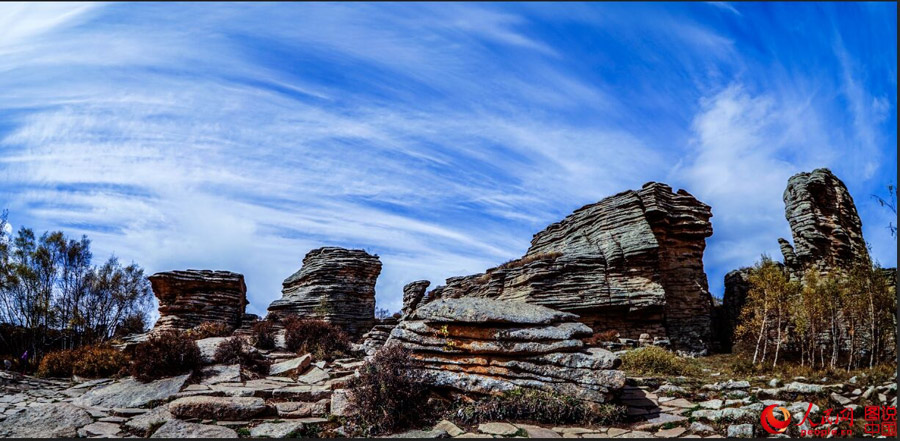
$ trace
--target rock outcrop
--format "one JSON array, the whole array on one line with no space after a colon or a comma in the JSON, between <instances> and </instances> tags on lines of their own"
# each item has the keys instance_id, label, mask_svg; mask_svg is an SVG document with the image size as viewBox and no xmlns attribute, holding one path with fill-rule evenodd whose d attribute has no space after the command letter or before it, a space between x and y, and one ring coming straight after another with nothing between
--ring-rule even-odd
<instances>
[{"instance_id":1,"label":"rock outcrop","mask_svg":"<svg viewBox=\"0 0 900 441\"><path fill-rule=\"evenodd\" d=\"M382 266L378 257L369 254L362 250L351 250L335 247L324 247L310 251L304 258L301 269L283 281L282 298L271 303L268 309L270 315L278 318L290 315L319 318L339 326L351 335L357 336L370 329L374 323L375 291L375 284Z\"/></svg>"},{"instance_id":2,"label":"rock outcrop","mask_svg":"<svg viewBox=\"0 0 900 441\"><path fill-rule=\"evenodd\" d=\"M154 327L154 331L167 329L180 330L187 330L205 322L222 322L233 328L240 328L247 303L246 296L246 288L243 275L227 271L187 270L156 273L148 278L159 303L159 318Z\"/></svg>"},{"instance_id":3,"label":"rock outcrop","mask_svg":"<svg viewBox=\"0 0 900 441\"><path fill-rule=\"evenodd\" d=\"M747 278L749 274L750 268L746 267L737 270L733 270L725 275L724 286L725 289L722 300L722 304L719 308L718 321L715 325L720 345L719 349L723 352L731 352L734 339L734 332L738 323L741 310L746 301L750 288Z\"/></svg>"},{"instance_id":4,"label":"rock outcrop","mask_svg":"<svg viewBox=\"0 0 900 441\"><path fill-rule=\"evenodd\" d=\"M790 225L793 239L793 247L786 239L779 239L785 265L794 277L800 279L804 270L810 268L826 271L837 268L843 269L848 268L858 261L868 261L868 253L862 233L862 224L851 196L844 183L825 167L809 172L798 173L790 178L783 197L785 205L785 215Z\"/></svg>"},{"instance_id":5,"label":"rock outcrop","mask_svg":"<svg viewBox=\"0 0 900 441\"><path fill-rule=\"evenodd\" d=\"M399 344L410 350L432 385L481 394L492 394L519 388L530 388L557 392L593 402L606 402L625 382L624 373L616 369L621 361L610 352L599 348L586 349L580 338L591 336L591 329L578 321L576 315L522 302L475 298L440 299L419 307L393 330L387 345Z\"/></svg>"},{"instance_id":6,"label":"rock outcrop","mask_svg":"<svg viewBox=\"0 0 900 441\"><path fill-rule=\"evenodd\" d=\"M792 233L793 243L783 238L777 238L783 258L784 268L793 280L802 281L805 270L813 269L823 273L838 270L846 270L860 262L870 262L862 231L861 222L852 198L843 182L825 167L808 172L801 172L789 178L783 197L785 205L785 215ZM734 329L750 288L747 278L750 268L746 267L726 273L724 282L725 288L720 322L717 326L723 349L727 351L732 343Z\"/></svg>"},{"instance_id":7,"label":"rock outcrop","mask_svg":"<svg viewBox=\"0 0 900 441\"><path fill-rule=\"evenodd\" d=\"M648 182L638 191L626 191L578 209L572 214L535 235L527 252L522 258L488 270L483 274L448 279L446 285L430 292L425 302L441 298L479 297L511 301L523 301L577 314L594 332L617 331L621 337L635 340L647 333L651 339L668 338L675 349L697 352L706 351L711 340L710 319L712 304L702 260L706 237L712 234L710 208L682 189L674 193L668 185Z\"/></svg>"},{"instance_id":8,"label":"rock outcrop","mask_svg":"<svg viewBox=\"0 0 900 441\"><path fill-rule=\"evenodd\" d=\"M405 316L412 312L417 307L424 297L427 289L430 284L430 282L426 280L421 280L412 282L404 286L403 291L403 300L402 315Z\"/></svg>"},{"instance_id":9,"label":"rock outcrop","mask_svg":"<svg viewBox=\"0 0 900 441\"><path fill-rule=\"evenodd\" d=\"M367 355L374 355L375 352L382 347L389 338L392 331L397 325L399 323L398 319L391 317L379 321L367 332L362 337L363 342L361 346L362 351Z\"/></svg>"}]
</instances>

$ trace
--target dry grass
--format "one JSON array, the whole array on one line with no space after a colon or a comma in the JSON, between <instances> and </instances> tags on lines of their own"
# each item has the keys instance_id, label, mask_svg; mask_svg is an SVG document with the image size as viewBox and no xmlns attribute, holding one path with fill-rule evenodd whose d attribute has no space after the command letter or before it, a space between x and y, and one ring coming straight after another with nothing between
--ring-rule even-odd
<instances>
[{"instance_id":1,"label":"dry grass","mask_svg":"<svg viewBox=\"0 0 900 441\"><path fill-rule=\"evenodd\" d=\"M126 372L130 362L128 357L120 351L109 347L101 346L86 346L75 349L55 351L48 354L42 359L37 372L37 376L65 378L74 375L87 378L98 378L116 376Z\"/></svg>"},{"instance_id":2,"label":"dry grass","mask_svg":"<svg viewBox=\"0 0 900 441\"><path fill-rule=\"evenodd\" d=\"M225 324L220 322L205 322L185 332L185 334L189 339L198 340L214 337L223 337L230 336L234 329Z\"/></svg>"},{"instance_id":3,"label":"dry grass","mask_svg":"<svg viewBox=\"0 0 900 441\"><path fill-rule=\"evenodd\" d=\"M201 363L201 356L199 348L194 340L182 333L171 331L164 331L151 336L148 340L138 344L135 349L131 370L133 376L143 382L148 382L156 379L174 376L190 372L200 367Z\"/></svg>"},{"instance_id":4,"label":"dry grass","mask_svg":"<svg viewBox=\"0 0 900 441\"><path fill-rule=\"evenodd\" d=\"M677 376L697 376L701 374L701 370L699 365L695 359L690 359L681 357L672 352L656 346L649 346L628 351L621 356L622 362L622 369L629 373L644 375Z\"/></svg>"},{"instance_id":5,"label":"dry grass","mask_svg":"<svg viewBox=\"0 0 900 441\"><path fill-rule=\"evenodd\" d=\"M290 317L284 320L285 342L288 349L300 353L311 353L318 360L330 359L344 355L349 350L350 344L349 336L338 327L322 320L310 319L303 319L296 317Z\"/></svg>"},{"instance_id":6,"label":"dry grass","mask_svg":"<svg viewBox=\"0 0 900 441\"><path fill-rule=\"evenodd\" d=\"M565 395L531 389L518 389L496 396L492 396L457 409L454 418L465 424L475 424L488 421L507 421L549 424L610 425L624 421L626 414L626 407L614 404L600 404L587 402Z\"/></svg>"}]
</instances>

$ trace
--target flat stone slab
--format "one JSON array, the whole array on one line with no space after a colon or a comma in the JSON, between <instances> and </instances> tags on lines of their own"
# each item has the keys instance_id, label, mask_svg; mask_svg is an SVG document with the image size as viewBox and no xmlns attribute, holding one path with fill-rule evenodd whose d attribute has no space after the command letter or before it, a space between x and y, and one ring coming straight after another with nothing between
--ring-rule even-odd
<instances>
[{"instance_id":1,"label":"flat stone slab","mask_svg":"<svg viewBox=\"0 0 900 441\"><path fill-rule=\"evenodd\" d=\"M180 418L206 418L218 420L241 420L253 417L263 412L266 408L265 402L262 398L248 397L227 397L196 396L177 399L168 404L169 412Z\"/></svg>"},{"instance_id":2,"label":"flat stone slab","mask_svg":"<svg viewBox=\"0 0 900 441\"><path fill-rule=\"evenodd\" d=\"M305 370L310 364L312 360L312 356L309 354L305 354L305 355L271 365L269 372L269 376L280 376L291 375Z\"/></svg>"},{"instance_id":3,"label":"flat stone slab","mask_svg":"<svg viewBox=\"0 0 900 441\"><path fill-rule=\"evenodd\" d=\"M330 378L330 374L326 371L317 367L313 367L308 371L301 375L297 377L297 381L301 383L310 384L315 384L324 382Z\"/></svg>"},{"instance_id":4,"label":"flat stone slab","mask_svg":"<svg viewBox=\"0 0 900 441\"><path fill-rule=\"evenodd\" d=\"M655 435L656 437L669 438L673 438L678 437L685 433L686 429L683 427L675 427L670 429L663 429L656 432Z\"/></svg>"},{"instance_id":5,"label":"flat stone slab","mask_svg":"<svg viewBox=\"0 0 900 441\"><path fill-rule=\"evenodd\" d=\"M269 423L262 423L250 429L250 435L253 437L281 438L286 438L303 428L303 423L294 421L295 422Z\"/></svg>"},{"instance_id":6,"label":"flat stone slab","mask_svg":"<svg viewBox=\"0 0 900 441\"><path fill-rule=\"evenodd\" d=\"M241 373L239 364L233 364L231 365L216 365L207 367L201 370L203 378L201 381L201 385L210 385L231 382L241 382Z\"/></svg>"},{"instance_id":7,"label":"flat stone slab","mask_svg":"<svg viewBox=\"0 0 900 441\"><path fill-rule=\"evenodd\" d=\"M330 400L323 399L316 402L280 402L274 403L277 413L280 417L291 418L298 418L314 416L327 416Z\"/></svg>"},{"instance_id":8,"label":"flat stone slab","mask_svg":"<svg viewBox=\"0 0 900 441\"><path fill-rule=\"evenodd\" d=\"M121 432L121 428L119 424L107 422L96 422L80 428L78 431L79 437L101 437L108 438L115 437Z\"/></svg>"},{"instance_id":9,"label":"flat stone slab","mask_svg":"<svg viewBox=\"0 0 900 441\"><path fill-rule=\"evenodd\" d=\"M689 419L683 416L664 413L659 414L659 415L642 422L635 425L633 429L640 430L648 430L662 426L671 423L675 423L688 420Z\"/></svg>"},{"instance_id":10,"label":"flat stone slab","mask_svg":"<svg viewBox=\"0 0 900 441\"><path fill-rule=\"evenodd\" d=\"M152 427L161 425L175 418L168 410L168 405L161 405L144 414L133 417L125 423L125 426L138 432L145 433L149 431Z\"/></svg>"},{"instance_id":11,"label":"flat stone slab","mask_svg":"<svg viewBox=\"0 0 900 441\"><path fill-rule=\"evenodd\" d=\"M495 422L491 422L487 423L478 424L478 432L494 435L507 436L512 436L519 432L519 428L509 423Z\"/></svg>"},{"instance_id":12,"label":"flat stone slab","mask_svg":"<svg viewBox=\"0 0 900 441\"><path fill-rule=\"evenodd\" d=\"M167 422L154 432L151 438L169 438L173 439L180 438L238 438L237 432L229 428L216 425L209 425L187 422L175 419Z\"/></svg>"},{"instance_id":13,"label":"flat stone slab","mask_svg":"<svg viewBox=\"0 0 900 441\"><path fill-rule=\"evenodd\" d=\"M447 420L442 420L436 424L433 428L435 430L441 430L446 432L449 436L454 437L466 432L460 428L453 423Z\"/></svg>"},{"instance_id":14,"label":"flat stone slab","mask_svg":"<svg viewBox=\"0 0 900 441\"><path fill-rule=\"evenodd\" d=\"M0 422L0 437L19 438L75 438L78 434L77 429L92 423L93 419L87 411L68 403L57 403L53 404L41 404L29 407L8 416Z\"/></svg>"},{"instance_id":15,"label":"flat stone slab","mask_svg":"<svg viewBox=\"0 0 900 441\"><path fill-rule=\"evenodd\" d=\"M163 401L180 391L190 374L185 374L180 376L162 379L147 383L142 383L130 377L113 383L96 387L74 400L73 404L80 406L85 406L115 408L135 408L143 406L153 401Z\"/></svg>"}]
</instances>

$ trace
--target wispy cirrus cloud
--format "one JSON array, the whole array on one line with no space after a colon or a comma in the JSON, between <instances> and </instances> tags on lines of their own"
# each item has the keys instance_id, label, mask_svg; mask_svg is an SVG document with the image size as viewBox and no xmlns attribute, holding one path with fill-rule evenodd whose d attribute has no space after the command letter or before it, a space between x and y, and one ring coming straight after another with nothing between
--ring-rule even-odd
<instances>
[{"instance_id":1,"label":"wispy cirrus cloud","mask_svg":"<svg viewBox=\"0 0 900 441\"><path fill-rule=\"evenodd\" d=\"M868 107L869 115L896 115L892 96L872 92L872 78L861 74L860 59L847 70L835 56L831 42L807 38L807 44L830 51L826 78L747 29L793 11L761 11L768 6L743 7L737 15L704 5L649 5L413 4L305 4L183 4L16 5L0 13L0 131L0 195L15 224L89 234L98 257L110 253L141 263L151 272L190 267L230 269L246 274L252 311L262 314L309 249L326 245L365 248L380 255L385 265L377 287L379 305L399 310L402 284L424 277L439 285L446 277L477 272L523 253L532 234L581 205L654 179L687 189L713 207L715 232L705 258L714 292L727 269L748 264L786 232L781 195L788 175L817 166L839 166L848 157L842 142L860 140L882 153L897 128L884 122L864 126L873 136L842 120L861 108L829 92L839 85L849 96L889 98ZM870 191L897 168L881 161L873 171L837 170L855 192ZM846 61L860 56L858 38L843 43ZM881 261L897 261L884 250ZM846 37L846 25L833 31Z\"/></svg>"}]
</instances>

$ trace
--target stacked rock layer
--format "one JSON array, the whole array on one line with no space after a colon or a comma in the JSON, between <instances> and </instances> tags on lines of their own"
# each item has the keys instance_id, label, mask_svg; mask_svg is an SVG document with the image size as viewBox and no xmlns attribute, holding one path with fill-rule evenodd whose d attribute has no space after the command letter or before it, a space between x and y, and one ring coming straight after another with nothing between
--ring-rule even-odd
<instances>
[{"instance_id":1,"label":"stacked rock layer","mask_svg":"<svg viewBox=\"0 0 900 441\"><path fill-rule=\"evenodd\" d=\"M410 350L432 385L481 394L493 394L520 388L529 388L561 393L592 402L608 402L615 392L624 386L625 374L616 369L621 361L610 352L599 348L585 349L581 338L592 335L591 329L578 321L577 315L527 303L476 298L438 300L419 307L393 330L386 345L399 344Z\"/></svg>"},{"instance_id":2,"label":"stacked rock layer","mask_svg":"<svg viewBox=\"0 0 900 441\"><path fill-rule=\"evenodd\" d=\"M237 328L241 326L247 302L246 297L246 287L243 275L227 271L192 270L156 273L148 278L159 305L158 309L160 317L154 327L154 331L170 329L175 330L187 330L205 322L214 322L223 323L233 328Z\"/></svg>"},{"instance_id":3,"label":"stacked rock layer","mask_svg":"<svg viewBox=\"0 0 900 441\"><path fill-rule=\"evenodd\" d=\"M798 173L790 178L783 196L785 207L785 215L790 225L794 246L784 239L779 239L785 265L798 280L806 268L814 268L824 272L833 269L847 269L856 262L868 260L868 253L862 233L862 225L852 198L844 183L829 170L822 167L809 173Z\"/></svg>"},{"instance_id":4,"label":"stacked rock layer","mask_svg":"<svg viewBox=\"0 0 900 441\"><path fill-rule=\"evenodd\" d=\"M522 258L488 270L483 274L448 279L446 285L430 292L425 302L440 298L478 297L529 302L576 314L596 332L615 330L624 338L638 339L644 333L655 339L669 338L674 348L696 352L707 351L711 338L710 321L712 304L702 260L706 237L712 234L710 208L682 189L674 194L668 185L648 182L641 190L620 193L584 207L535 235L528 251Z\"/></svg>"},{"instance_id":5,"label":"stacked rock layer","mask_svg":"<svg viewBox=\"0 0 900 441\"><path fill-rule=\"evenodd\" d=\"M335 247L324 247L310 251L304 258L301 269L283 281L282 298L271 303L268 310L271 315L279 319L289 315L295 315L305 318L318 318L339 326L352 335L356 336L370 329L374 324L375 290L376 279L380 273L382 265L378 257L369 254L362 250L351 250Z\"/></svg>"}]
</instances>

